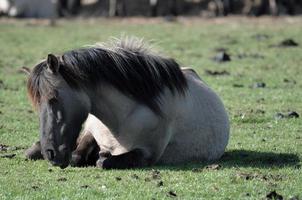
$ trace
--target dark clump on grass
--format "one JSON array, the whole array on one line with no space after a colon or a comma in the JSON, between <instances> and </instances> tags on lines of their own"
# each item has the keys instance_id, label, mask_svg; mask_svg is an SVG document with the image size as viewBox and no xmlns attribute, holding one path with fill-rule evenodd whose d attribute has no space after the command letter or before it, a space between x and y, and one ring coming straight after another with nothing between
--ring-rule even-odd
<instances>
[{"instance_id":1,"label":"dark clump on grass","mask_svg":"<svg viewBox=\"0 0 302 200\"><path fill-rule=\"evenodd\" d=\"M170 190L168 193L169 196L172 197L177 197L177 195L174 191Z\"/></svg>"},{"instance_id":2,"label":"dark clump on grass","mask_svg":"<svg viewBox=\"0 0 302 200\"><path fill-rule=\"evenodd\" d=\"M9 147L9 146L4 144L0 144L0 152L5 151L7 151Z\"/></svg>"},{"instance_id":3,"label":"dark clump on grass","mask_svg":"<svg viewBox=\"0 0 302 200\"><path fill-rule=\"evenodd\" d=\"M265 114L265 111L261 109L258 109L254 112L257 114Z\"/></svg>"},{"instance_id":4,"label":"dark clump on grass","mask_svg":"<svg viewBox=\"0 0 302 200\"><path fill-rule=\"evenodd\" d=\"M266 195L266 199L269 200L283 200L283 196L279 194L275 191L272 191Z\"/></svg>"},{"instance_id":5,"label":"dark clump on grass","mask_svg":"<svg viewBox=\"0 0 302 200\"><path fill-rule=\"evenodd\" d=\"M150 182L152 180L148 177L147 176L144 180L146 181L144 182Z\"/></svg>"},{"instance_id":6,"label":"dark clump on grass","mask_svg":"<svg viewBox=\"0 0 302 200\"><path fill-rule=\"evenodd\" d=\"M158 187L162 187L163 185L163 181L159 181L157 184Z\"/></svg>"},{"instance_id":7,"label":"dark clump on grass","mask_svg":"<svg viewBox=\"0 0 302 200\"><path fill-rule=\"evenodd\" d=\"M131 178L135 179L139 179L139 176L137 174L133 174L132 176L131 174Z\"/></svg>"},{"instance_id":8,"label":"dark clump on grass","mask_svg":"<svg viewBox=\"0 0 302 200\"><path fill-rule=\"evenodd\" d=\"M81 188L86 189L90 187L89 185L82 185Z\"/></svg>"},{"instance_id":9,"label":"dark clump on grass","mask_svg":"<svg viewBox=\"0 0 302 200\"><path fill-rule=\"evenodd\" d=\"M224 70L220 71L210 70L205 70L205 72L207 75L216 76L230 75L230 73L228 71Z\"/></svg>"},{"instance_id":10,"label":"dark clump on grass","mask_svg":"<svg viewBox=\"0 0 302 200\"><path fill-rule=\"evenodd\" d=\"M39 188L39 187L35 185L34 185L30 187L33 189L36 190L40 189Z\"/></svg>"},{"instance_id":11,"label":"dark clump on grass","mask_svg":"<svg viewBox=\"0 0 302 200\"><path fill-rule=\"evenodd\" d=\"M249 181L247 180L253 180L255 179L263 181L272 181L270 180L277 181L282 181L283 179L281 175L265 175L257 173L252 173L240 172L236 174L236 177Z\"/></svg>"},{"instance_id":12,"label":"dark clump on grass","mask_svg":"<svg viewBox=\"0 0 302 200\"><path fill-rule=\"evenodd\" d=\"M15 157L17 155L15 154L3 154L5 155L0 155L0 158L6 158L11 159Z\"/></svg>"},{"instance_id":13,"label":"dark clump on grass","mask_svg":"<svg viewBox=\"0 0 302 200\"><path fill-rule=\"evenodd\" d=\"M5 86L3 80L0 80L0 89L4 88Z\"/></svg>"},{"instance_id":14,"label":"dark clump on grass","mask_svg":"<svg viewBox=\"0 0 302 200\"><path fill-rule=\"evenodd\" d=\"M297 112L293 111L292 111L287 114L289 118L299 118L299 114Z\"/></svg>"},{"instance_id":15,"label":"dark clump on grass","mask_svg":"<svg viewBox=\"0 0 302 200\"><path fill-rule=\"evenodd\" d=\"M295 85L297 83L296 80L292 79L284 78L283 81L285 83L290 83Z\"/></svg>"},{"instance_id":16,"label":"dark clump on grass","mask_svg":"<svg viewBox=\"0 0 302 200\"><path fill-rule=\"evenodd\" d=\"M152 170L152 174L151 175L152 179L160 179L161 178L160 173L160 171L156 170Z\"/></svg>"},{"instance_id":17,"label":"dark clump on grass","mask_svg":"<svg viewBox=\"0 0 302 200\"><path fill-rule=\"evenodd\" d=\"M212 170L217 171L215 170L219 170L223 167L219 164L209 164L211 165L207 165L202 168L194 168L193 167L192 172L201 172L205 170Z\"/></svg>"},{"instance_id":18,"label":"dark clump on grass","mask_svg":"<svg viewBox=\"0 0 302 200\"><path fill-rule=\"evenodd\" d=\"M270 45L269 47L277 47L281 48L296 47L300 45L297 43L297 42L290 38L286 39L285 39L279 43L274 45Z\"/></svg>"},{"instance_id":19,"label":"dark clump on grass","mask_svg":"<svg viewBox=\"0 0 302 200\"><path fill-rule=\"evenodd\" d=\"M278 46L279 47L296 47L300 45L295 41L294 40L289 38L290 39L286 39L280 42Z\"/></svg>"},{"instance_id":20,"label":"dark clump on grass","mask_svg":"<svg viewBox=\"0 0 302 200\"><path fill-rule=\"evenodd\" d=\"M256 100L257 103L261 103L265 101L265 99L264 98L260 98Z\"/></svg>"},{"instance_id":21,"label":"dark clump on grass","mask_svg":"<svg viewBox=\"0 0 302 200\"><path fill-rule=\"evenodd\" d=\"M297 112L293 111L290 111L290 112L283 114L285 113L277 113L275 114L275 118L276 120L285 119L295 118L299 118L300 116Z\"/></svg>"},{"instance_id":22,"label":"dark clump on grass","mask_svg":"<svg viewBox=\"0 0 302 200\"><path fill-rule=\"evenodd\" d=\"M253 84L248 87L255 89L256 88L265 88L266 87L266 83L262 82L257 82Z\"/></svg>"},{"instance_id":23,"label":"dark clump on grass","mask_svg":"<svg viewBox=\"0 0 302 200\"><path fill-rule=\"evenodd\" d=\"M230 55L225 52L220 52L216 54L212 59L217 62L221 63L223 62L227 62L231 61L231 59Z\"/></svg>"},{"instance_id":24,"label":"dark clump on grass","mask_svg":"<svg viewBox=\"0 0 302 200\"><path fill-rule=\"evenodd\" d=\"M301 169L301 164L297 164L295 167L295 169Z\"/></svg>"},{"instance_id":25,"label":"dark clump on grass","mask_svg":"<svg viewBox=\"0 0 302 200\"><path fill-rule=\"evenodd\" d=\"M67 178L63 177L59 178L56 180L59 182L66 182L67 180Z\"/></svg>"}]
</instances>

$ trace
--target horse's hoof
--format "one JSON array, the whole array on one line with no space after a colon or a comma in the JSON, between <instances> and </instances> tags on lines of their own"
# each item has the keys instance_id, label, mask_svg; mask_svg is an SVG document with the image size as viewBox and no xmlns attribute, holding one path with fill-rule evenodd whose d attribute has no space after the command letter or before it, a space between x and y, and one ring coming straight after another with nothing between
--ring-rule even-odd
<instances>
[{"instance_id":1,"label":"horse's hoof","mask_svg":"<svg viewBox=\"0 0 302 200\"><path fill-rule=\"evenodd\" d=\"M36 160L43 159L43 156L41 152L41 147L40 142L35 142L37 143L34 143L32 147L31 147L25 151L25 157L28 159L32 160Z\"/></svg>"},{"instance_id":2,"label":"horse's hoof","mask_svg":"<svg viewBox=\"0 0 302 200\"><path fill-rule=\"evenodd\" d=\"M100 157L96 162L96 167L100 168L104 168L104 161L108 158L102 157Z\"/></svg>"}]
</instances>

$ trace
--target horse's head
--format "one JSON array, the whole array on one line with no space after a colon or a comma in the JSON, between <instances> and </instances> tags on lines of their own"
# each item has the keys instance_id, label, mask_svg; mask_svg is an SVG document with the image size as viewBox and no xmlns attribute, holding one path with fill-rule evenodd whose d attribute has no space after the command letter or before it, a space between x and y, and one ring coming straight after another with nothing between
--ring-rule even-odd
<instances>
[{"instance_id":1,"label":"horse's head","mask_svg":"<svg viewBox=\"0 0 302 200\"><path fill-rule=\"evenodd\" d=\"M47 159L54 165L64 168L68 166L70 159L72 150L75 148L77 138L81 130L82 123L84 122L88 115L90 107L89 99L85 92L81 89L72 87L66 80L62 74L64 65L56 56L49 54L47 60L37 65L30 74L28 82L28 93L33 103L37 108L40 115L40 138L43 156Z\"/></svg>"}]
</instances>

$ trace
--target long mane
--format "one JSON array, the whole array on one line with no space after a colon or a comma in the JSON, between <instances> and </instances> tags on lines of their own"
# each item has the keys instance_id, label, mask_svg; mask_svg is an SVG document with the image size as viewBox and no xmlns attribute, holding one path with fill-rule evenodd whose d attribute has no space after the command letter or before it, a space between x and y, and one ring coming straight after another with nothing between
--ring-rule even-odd
<instances>
[{"instance_id":1,"label":"long mane","mask_svg":"<svg viewBox=\"0 0 302 200\"><path fill-rule=\"evenodd\" d=\"M163 57L153 52L142 40L134 38L123 38L107 44L98 45L71 51L65 52L61 57L59 72L68 84L73 88L86 87L96 87L96 85L103 82L111 85L120 91L142 104L146 105L159 115L161 113L160 106L160 96L164 88L168 88L173 94L177 93L184 94L187 87L187 82L178 64L172 59ZM45 62L42 62L35 67L28 80L28 87L29 95L34 104L38 104L40 99L44 96L48 97L53 96L55 87L47 77Z\"/></svg>"}]
</instances>

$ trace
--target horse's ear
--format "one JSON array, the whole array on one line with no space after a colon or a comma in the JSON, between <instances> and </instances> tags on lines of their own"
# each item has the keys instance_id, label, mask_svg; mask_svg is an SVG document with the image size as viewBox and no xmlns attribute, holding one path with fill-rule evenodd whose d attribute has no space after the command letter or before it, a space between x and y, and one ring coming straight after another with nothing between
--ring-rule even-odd
<instances>
[{"instance_id":1,"label":"horse's ear","mask_svg":"<svg viewBox=\"0 0 302 200\"><path fill-rule=\"evenodd\" d=\"M54 55L52 54L48 54L47 61L47 66L50 71L54 74L57 74L59 70L59 66L60 66L58 58Z\"/></svg>"}]
</instances>

